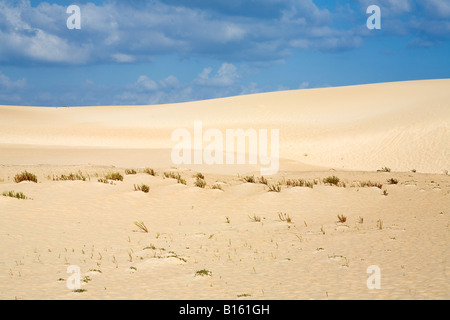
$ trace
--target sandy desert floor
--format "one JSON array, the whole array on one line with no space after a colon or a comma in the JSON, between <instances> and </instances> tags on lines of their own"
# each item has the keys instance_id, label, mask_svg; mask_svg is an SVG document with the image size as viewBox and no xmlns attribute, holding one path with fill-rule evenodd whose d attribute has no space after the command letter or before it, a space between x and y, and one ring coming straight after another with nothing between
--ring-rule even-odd
<instances>
[{"instance_id":1,"label":"sandy desert floor","mask_svg":"<svg viewBox=\"0 0 450 320\"><path fill-rule=\"evenodd\" d=\"M291 91L162 106L64 108L0 107L0 299L450 299L449 209L450 205L450 80L433 80L334 88ZM260 173L254 165L211 166L207 165L175 166L170 161L171 132L178 127L190 128L197 118L210 128L280 128L280 171L267 178L267 185L258 181ZM67 268L72 265L80 267L82 293L67 288ZM369 289L367 268L374 265L380 269L380 289ZM14 177L25 170L36 175L38 182L14 182ZM124 180L105 183L97 181L114 172L122 173ZM59 176L72 173L85 177L86 181L57 181ZM18 199L1 195L7 191L22 192L28 199ZM186 185L164 176L164 171L180 174ZM205 175L206 188L195 187L197 172ZM313 187L287 185L295 179L311 182ZM327 184L322 180L331 176L339 177L338 185ZM149 185L149 193L135 191L134 185ZM144 233L135 223L143 221L149 231ZM144 172L144 168L154 168L157 174L153 176ZM245 176L255 176L256 183L243 181ZM280 192L269 191L270 185L280 185ZM385 166L391 168L391 172L376 172ZM134 169L137 174L126 174L125 169ZM383 186L363 186L369 181ZM347 221L339 222L337 215L344 215Z\"/></svg>"}]
</instances>

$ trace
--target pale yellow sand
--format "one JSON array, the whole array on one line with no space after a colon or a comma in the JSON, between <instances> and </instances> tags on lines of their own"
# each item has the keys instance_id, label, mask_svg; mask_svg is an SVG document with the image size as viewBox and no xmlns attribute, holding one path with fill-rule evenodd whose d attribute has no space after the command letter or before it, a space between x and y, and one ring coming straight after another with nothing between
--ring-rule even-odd
<instances>
[{"instance_id":1,"label":"pale yellow sand","mask_svg":"<svg viewBox=\"0 0 450 320\"><path fill-rule=\"evenodd\" d=\"M159 106L61 108L0 107L0 299L241 299L243 294L252 299L340 299L344 298L397 299L450 298L449 236L450 178L444 171L450 169L450 80L432 80L270 93L199 102ZM312 181L335 175L346 183L346 187L327 186L320 182L312 188L282 186L281 192L269 192L266 185L245 183L237 175L259 175L259 166L181 166L175 169L170 159L171 133L176 128L192 129L194 120L202 120L204 128L280 128L280 173L268 178L269 183L296 178ZM82 282L83 293L74 293L66 287L68 265L78 265L86 282ZM381 290L368 290L366 269L376 264L381 270ZM96 178L115 171L121 172L126 179L113 185L99 183ZM35 173L40 183L13 183L14 176L24 170ZM88 181L52 181L53 176L79 172L89 177ZM188 185L163 178L163 171L179 172ZM196 171L205 173L207 186L204 190L194 186ZM1 196L2 191L24 192L31 199L21 200ZM355 186L359 181L382 182L383 189ZM135 192L132 184L149 184L150 193ZM141 172L144 167L154 167L159 175L154 177ZM144 221L150 233L140 232L134 221ZM289 214L293 223L279 221L279 212ZM194 276L201 269L212 271L211 276ZM125 168L135 168L139 174L124 175ZM337 214L346 215L347 223L338 223ZM223 191L209 188L218 181L223 187ZM398 178L398 185L388 185L386 179ZM391 173L375 172L385 166L392 168ZM254 215L261 217L261 222L250 221ZM383 223L382 230L376 225L380 219Z\"/></svg>"}]
</instances>

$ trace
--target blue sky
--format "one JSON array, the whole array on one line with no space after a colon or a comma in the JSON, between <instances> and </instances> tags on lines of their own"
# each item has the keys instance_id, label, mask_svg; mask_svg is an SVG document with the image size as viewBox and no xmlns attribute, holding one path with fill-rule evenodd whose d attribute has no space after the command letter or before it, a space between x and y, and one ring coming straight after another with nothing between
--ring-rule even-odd
<instances>
[{"instance_id":1,"label":"blue sky","mask_svg":"<svg viewBox=\"0 0 450 320\"><path fill-rule=\"evenodd\" d=\"M0 105L68 106L154 104L190 101L262 92L395 81L450 78L450 0L178 0L158 1L122 0L70 1L0 0ZM369 16L366 12L369 5L378 5L381 10L381 30L369 30L365 24ZM66 23L68 18L67 7L74 4L81 8L81 30L68 30Z\"/></svg>"}]
</instances>

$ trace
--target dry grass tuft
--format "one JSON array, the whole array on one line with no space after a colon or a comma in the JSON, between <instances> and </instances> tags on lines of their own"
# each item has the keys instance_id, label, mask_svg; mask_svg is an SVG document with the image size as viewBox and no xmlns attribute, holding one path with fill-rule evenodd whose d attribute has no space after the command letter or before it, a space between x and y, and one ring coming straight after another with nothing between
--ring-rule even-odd
<instances>
[{"instance_id":1,"label":"dry grass tuft","mask_svg":"<svg viewBox=\"0 0 450 320\"><path fill-rule=\"evenodd\" d=\"M330 176L328 177L323 179L323 183L333 185L339 186L338 185L340 181L340 179L338 177L334 176Z\"/></svg>"},{"instance_id":2,"label":"dry grass tuft","mask_svg":"<svg viewBox=\"0 0 450 320\"><path fill-rule=\"evenodd\" d=\"M398 180L394 178L391 178L386 181L390 184L398 184Z\"/></svg>"},{"instance_id":3,"label":"dry grass tuft","mask_svg":"<svg viewBox=\"0 0 450 320\"><path fill-rule=\"evenodd\" d=\"M137 222L137 221L133 223L142 231L146 233L150 232L149 231L147 227L145 226L144 222L140 221L142 222Z\"/></svg>"},{"instance_id":4,"label":"dry grass tuft","mask_svg":"<svg viewBox=\"0 0 450 320\"><path fill-rule=\"evenodd\" d=\"M267 191L272 192L281 192L281 187L278 183L277 185L272 184L270 185L269 186L269 190Z\"/></svg>"},{"instance_id":5,"label":"dry grass tuft","mask_svg":"<svg viewBox=\"0 0 450 320\"><path fill-rule=\"evenodd\" d=\"M141 191L145 193L148 193L150 191L150 187L149 186L144 184L139 185L135 185L134 183L134 190L137 191Z\"/></svg>"},{"instance_id":6,"label":"dry grass tuft","mask_svg":"<svg viewBox=\"0 0 450 320\"><path fill-rule=\"evenodd\" d=\"M217 189L223 191L223 189L221 185L217 183L211 186L212 189Z\"/></svg>"},{"instance_id":7,"label":"dry grass tuft","mask_svg":"<svg viewBox=\"0 0 450 320\"><path fill-rule=\"evenodd\" d=\"M21 173L16 175L14 178L14 181L17 183L19 183L23 181L29 181L37 183L37 179L36 175L33 174L26 171L25 171Z\"/></svg>"},{"instance_id":8,"label":"dry grass tuft","mask_svg":"<svg viewBox=\"0 0 450 320\"><path fill-rule=\"evenodd\" d=\"M359 181L359 186L362 187L376 187L380 189L381 189L383 185L381 183L369 181L361 181L360 183Z\"/></svg>"},{"instance_id":9,"label":"dry grass tuft","mask_svg":"<svg viewBox=\"0 0 450 320\"><path fill-rule=\"evenodd\" d=\"M197 173L194 177L198 179L202 179L203 181L205 179L204 175L201 173Z\"/></svg>"},{"instance_id":10,"label":"dry grass tuft","mask_svg":"<svg viewBox=\"0 0 450 320\"><path fill-rule=\"evenodd\" d=\"M108 173L105 177L105 179L110 180L119 181L123 181L123 176L118 172L114 172L116 173Z\"/></svg>"},{"instance_id":11,"label":"dry grass tuft","mask_svg":"<svg viewBox=\"0 0 450 320\"><path fill-rule=\"evenodd\" d=\"M259 216L254 215L253 217L249 216L249 219L253 222L261 222L261 217Z\"/></svg>"},{"instance_id":12,"label":"dry grass tuft","mask_svg":"<svg viewBox=\"0 0 450 320\"><path fill-rule=\"evenodd\" d=\"M90 181L90 177L87 177L83 175L81 171L79 171L79 172L75 174L71 173L69 175L65 175L63 174L52 178L53 181L85 181L89 178Z\"/></svg>"},{"instance_id":13,"label":"dry grass tuft","mask_svg":"<svg viewBox=\"0 0 450 320\"><path fill-rule=\"evenodd\" d=\"M244 182L251 183L256 183L255 177L253 176L247 176L242 179Z\"/></svg>"},{"instance_id":14,"label":"dry grass tuft","mask_svg":"<svg viewBox=\"0 0 450 320\"><path fill-rule=\"evenodd\" d=\"M4 193L3 191L3 196L8 197L16 198L17 199L22 199L24 200L29 199L21 192L16 193L15 191L5 191Z\"/></svg>"},{"instance_id":15,"label":"dry grass tuft","mask_svg":"<svg viewBox=\"0 0 450 320\"><path fill-rule=\"evenodd\" d=\"M258 178L258 183L261 184L268 185L268 181L264 176L260 176L262 177Z\"/></svg>"},{"instance_id":16,"label":"dry grass tuft","mask_svg":"<svg viewBox=\"0 0 450 320\"><path fill-rule=\"evenodd\" d=\"M278 213L278 216L281 221L286 221L288 223L292 223L292 219L288 214L284 213L280 213L282 212Z\"/></svg>"},{"instance_id":17,"label":"dry grass tuft","mask_svg":"<svg viewBox=\"0 0 450 320\"><path fill-rule=\"evenodd\" d=\"M201 188L205 188L207 183L206 182L204 179L197 177L195 183L193 184L197 187Z\"/></svg>"},{"instance_id":18,"label":"dry grass tuft","mask_svg":"<svg viewBox=\"0 0 450 320\"><path fill-rule=\"evenodd\" d=\"M146 168L144 171L144 173L146 173L153 176L156 176L157 174L155 170L151 168Z\"/></svg>"},{"instance_id":19,"label":"dry grass tuft","mask_svg":"<svg viewBox=\"0 0 450 320\"><path fill-rule=\"evenodd\" d=\"M164 176L165 178L169 178L176 179L178 184L179 183L186 185L186 180L181 177L179 173L176 174L172 172L164 172Z\"/></svg>"},{"instance_id":20,"label":"dry grass tuft","mask_svg":"<svg viewBox=\"0 0 450 320\"><path fill-rule=\"evenodd\" d=\"M338 218L340 223L345 223L347 221L347 217L342 214L341 215L337 215Z\"/></svg>"},{"instance_id":21,"label":"dry grass tuft","mask_svg":"<svg viewBox=\"0 0 450 320\"><path fill-rule=\"evenodd\" d=\"M316 180L312 181L312 182L301 179L289 179L285 181L285 184L290 187L306 187L313 188L314 184L318 184Z\"/></svg>"},{"instance_id":22,"label":"dry grass tuft","mask_svg":"<svg viewBox=\"0 0 450 320\"><path fill-rule=\"evenodd\" d=\"M384 229L383 228L383 222L380 218L378 221L377 219L377 228L380 230Z\"/></svg>"}]
</instances>

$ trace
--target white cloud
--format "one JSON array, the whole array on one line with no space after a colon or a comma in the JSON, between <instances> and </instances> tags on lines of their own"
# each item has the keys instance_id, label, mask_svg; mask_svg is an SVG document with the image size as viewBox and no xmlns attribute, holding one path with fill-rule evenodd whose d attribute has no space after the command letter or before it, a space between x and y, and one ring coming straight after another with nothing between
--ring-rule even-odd
<instances>
[{"instance_id":1,"label":"white cloud","mask_svg":"<svg viewBox=\"0 0 450 320\"><path fill-rule=\"evenodd\" d=\"M117 53L111 55L113 60L116 62L123 63L131 63L136 61L135 57L131 55L127 54Z\"/></svg>"},{"instance_id":2,"label":"white cloud","mask_svg":"<svg viewBox=\"0 0 450 320\"><path fill-rule=\"evenodd\" d=\"M446 0L420 0L420 3L425 7L429 14L434 16L438 18L450 18L450 1Z\"/></svg>"},{"instance_id":3,"label":"white cloud","mask_svg":"<svg viewBox=\"0 0 450 320\"><path fill-rule=\"evenodd\" d=\"M19 104L23 102L22 97L23 93L27 88L27 82L25 78L20 79L15 81L10 79L11 78L4 74L0 70L0 105L5 104Z\"/></svg>"},{"instance_id":4,"label":"white cloud","mask_svg":"<svg viewBox=\"0 0 450 320\"><path fill-rule=\"evenodd\" d=\"M178 80L175 76L171 75L164 79L159 82L161 86L161 87L166 88L171 88L176 87L179 85L179 81Z\"/></svg>"},{"instance_id":5,"label":"white cloud","mask_svg":"<svg viewBox=\"0 0 450 320\"><path fill-rule=\"evenodd\" d=\"M12 81L10 78L5 75L0 71L0 90L5 90L5 89L9 90L14 89L24 89L26 86L26 79L24 78L16 81Z\"/></svg>"},{"instance_id":6,"label":"white cloud","mask_svg":"<svg viewBox=\"0 0 450 320\"><path fill-rule=\"evenodd\" d=\"M0 59L5 62L18 61L31 63L40 62L62 64L85 64L110 62L129 63L149 60L153 56L161 54L177 54L181 56L201 55L229 61L234 60L268 61L281 59L289 55L291 48L328 48L319 44L332 34L339 42L343 33L338 30L324 29L332 20L333 15L328 10L317 7L312 0L273 1L280 12L267 20L256 15L245 17L214 13L200 7L191 8L181 5L171 5L158 0L150 2L138 2L106 1L101 6L92 3L80 4L82 30L68 31L65 25L68 17L65 6L43 2L34 8L30 4L30 0L22 0L18 3L6 0L0 0ZM222 77L224 85L230 81ZM345 37L351 37L351 33L346 33ZM216 78L218 84L222 81Z\"/></svg>"},{"instance_id":7,"label":"white cloud","mask_svg":"<svg viewBox=\"0 0 450 320\"><path fill-rule=\"evenodd\" d=\"M303 82L299 85L298 89L305 89L309 87L309 82L305 81Z\"/></svg>"},{"instance_id":8,"label":"white cloud","mask_svg":"<svg viewBox=\"0 0 450 320\"><path fill-rule=\"evenodd\" d=\"M134 86L138 90L150 91L154 91L158 89L158 85L156 82L144 75L140 75L138 79Z\"/></svg>"},{"instance_id":9,"label":"white cloud","mask_svg":"<svg viewBox=\"0 0 450 320\"><path fill-rule=\"evenodd\" d=\"M206 86L215 86L219 87L232 86L239 77L236 66L230 63L223 63L214 76L210 77L212 70L210 67L206 68L200 73L194 83L201 85Z\"/></svg>"}]
</instances>

